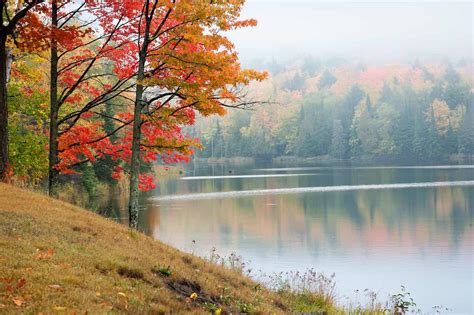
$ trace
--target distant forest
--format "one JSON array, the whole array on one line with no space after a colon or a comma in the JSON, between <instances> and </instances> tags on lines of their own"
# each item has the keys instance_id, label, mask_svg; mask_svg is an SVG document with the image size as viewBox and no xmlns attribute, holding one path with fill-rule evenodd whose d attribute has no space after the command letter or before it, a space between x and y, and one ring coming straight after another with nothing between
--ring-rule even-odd
<instances>
[{"instance_id":1,"label":"distant forest","mask_svg":"<svg viewBox=\"0 0 474 315\"><path fill-rule=\"evenodd\" d=\"M204 150L197 152L197 157L259 157L268 158L281 156L312 157L348 159L440 160L450 158L471 158L474 153L474 120L472 72L472 64L467 62L449 63L415 63L411 64L397 63L380 65L352 64L338 60L323 63L313 58L305 58L290 66L284 66L274 61L265 66L272 76L266 81L253 85L250 91L253 97L270 102L246 111L231 111L228 116L216 118L201 118L189 132L200 136Z\"/></svg>"}]
</instances>

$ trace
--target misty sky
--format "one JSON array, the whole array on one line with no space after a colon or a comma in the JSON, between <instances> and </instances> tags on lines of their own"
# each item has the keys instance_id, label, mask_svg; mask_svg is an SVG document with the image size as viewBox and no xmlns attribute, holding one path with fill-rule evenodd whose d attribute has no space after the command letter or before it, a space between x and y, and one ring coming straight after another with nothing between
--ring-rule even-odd
<instances>
[{"instance_id":1,"label":"misty sky","mask_svg":"<svg viewBox=\"0 0 474 315\"><path fill-rule=\"evenodd\" d=\"M442 58L458 59L463 58L472 58L473 46L473 4L469 1L460 2L406 1L391 2L387 1L368 2L352 1L339 1L326 2L318 0L297 1L293 0L247 0L242 17L254 17L260 22L257 27L238 31L229 35L235 42L243 62L261 58L268 59L274 57L278 59L309 54L319 57L337 56L347 58L353 58L367 61L372 60Z\"/></svg>"}]
</instances>

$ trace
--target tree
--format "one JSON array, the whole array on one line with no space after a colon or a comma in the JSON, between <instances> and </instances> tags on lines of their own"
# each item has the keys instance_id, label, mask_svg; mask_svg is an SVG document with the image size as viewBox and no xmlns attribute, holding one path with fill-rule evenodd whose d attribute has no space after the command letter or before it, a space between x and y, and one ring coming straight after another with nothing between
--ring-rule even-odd
<instances>
[{"instance_id":1,"label":"tree","mask_svg":"<svg viewBox=\"0 0 474 315\"><path fill-rule=\"evenodd\" d=\"M50 80L50 131L48 187L50 195L54 195L56 180L59 173L60 156L68 153L72 147L83 148L89 151L88 144L96 144L95 148L102 142L109 141L101 132L87 137L89 141L76 145L77 141L66 145L62 144L60 150L60 142L68 132L73 131L84 116L94 114L111 121L115 118L93 111L98 107L120 96L131 89L135 84L130 82L133 77L133 73L119 78L109 67L99 63L120 48L129 44L132 39L127 37L128 28L134 17L134 8L130 2L117 11L115 1L107 1L99 3L86 1L78 4L70 0L53 0L51 4L50 17L51 23L49 27L51 36L49 40L51 55ZM92 23L100 23L102 33L94 32ZM80 17L84 14L91 15L81 23ZM108 136L112 135L114 131L106 131ZM77 154L77 150L72 149L73 154ZM81 160L78 165L87 161ZM68 165L69 169L75 165Z\"/></svg>"},{"instance_id":2,"label":"tree","mask_svg":"<svg viewBox=\"0 0 474 315\"><path fill-rule=\"evenodd\" d=\"M290 80L285 83L285 88L292 91L299 91L303 89L304 87L305 81L302 75L298 72L297 72Z\"/></svg>"},{"instance_id":3,"label":"tree","mask_svg":"<svg viewBox=\"0 0 474 315\"><path fill-rule=\"evenodd\" d=\"M34 54L26 54L20 58L12 65L11 76L8 86L9 101L8 103L9 111L9 156L11 168L14 183L20 183L26 185L34 186L40 183L43 179L48 170L48 158L46 149L48 141L47 129L48 119L48 78L47 74L48 66L41 55Z\"/></svg>"},{"instance_id":4,"label":"tree","mask_svg":"<svg viewBox=\"0 0 474 315\"><path fill-rule=\"evenodd\" d=\"M337 81L337 79L330 71L326 69L321 76L321 77L318 83L318 86L320 89L329 88Z\"/></svg>"},{"instance_id":5,"label":"tree","mask_svg":"<svg viewBox=\"0 0 474 315\"><path fill-rule=\"evenodd\" d=\"M332 125L327 113L324 109L324 99L319 99L317 100L310 100L307 105L302 108L300 114L300 121L298 131L298 136L296 142L296 151L299 156L309 157L312 156L319 156L328 154L331 144L331 131Z\"/></svg>"},{"instance_id":6,"label":"tree","mask_svg":"<svg viewBox=\"0 0 474 315\"><path fill-rule=\"evenodd\" d=\"M8 177L9 161L9 154L8 119L7 84L10 70L13 59L10 48L8 46L11 42L15 40L15 33L20 22L34 7L44 0L26 0L22 1L18 0L14 8L11 7L8 1L1 1L0 4L0 181L7 181Z\"/></svg>"},{"instance_id":7,"label":"tree","mask_svg":"<svg viewBox=\"0 0 474 315\"><path fill-rule=\"evenodd\" d=\"M345 153L344 132L341 120L334 120L333 123L332 135L331 144L331 156L338 159L342 159L343 158Z\"/></svg>"},{"instance_id":8,"label":"tree","mask_svg":"<svg viewBox=\"0 0 474 315\"><path fill-rule=\"evenodd\" d=\"M139 154L144 150L152 154L164 152L172 155L175 160L192 153L192 147L196 145L195 141L179 135L181 130L176 124L194 124L194 110L204 115L225 113L225 107L245 106L247 102L241 96L241 87L247 85L252 80L262 80L267 75L253 71L240 69L238 58L230 41L222 35L222 31L248 26L255 25L255 20L238 20L243 1L172 1L161 3L157 1L146 0L143 4L138 26L137 54L137 83L134 106L130 167L130 178L129 223L132 228L137 228L140 163L143 157ZM142 139L142 128L147 125L151 129L163 129L164 121L173 132L166 137L150 137L146 140ZM155 87L149 99L145 99L145 88ZM147 107L146 115L142 112ZM183 153L177 155L172 152Z\"/></svg>"},{"instance_id":9,"label":"tree","mask_svg":"<svg viewBox=\"0 0 474 315\"><path fill-rule=\"evenodd\" d=\"M351 142L352 148L353 153L364 153L369 155L373 155L376 151L378 146L378 132L376 125L374 111L371 100L369 96L367 96L366 99L361 101L358 106L351 128L353 129Z\"/></svg>"},{"instance_id":10,"label":"tree","mask_svg":"<svg viewBox=\"0 0 474 315\"><path fill-rule=\"evenodd\" d=\"M474 153L474 110L471 103L469 106L467 106L465 114L459 130L458 149L460 153L464 154L464 155L472 160Z\"/></svg>"},{"instance_id":11,"label":"tree","mask_svg":"<svg viewBox=\"0 0 474 315\"><path fill-rule=\"evenodd\" d=\"M123 97L123 93L135 85L131 81L133 74L119 78L107 65L106 58L110 59L110 54L133 39L127 38L127 25L129 27L131 10L133 2L123 6L112 0L100 1L53 0L35 7L34 14L27 16L20 30L21 38L21 47L31 52L50 52L50 91L49 165L48 186L50 195L54 195L57 175L61 172L70 172L72 168L88 161L74 158L81 154L89 158L95 158L90 153L101 145L105 148L107 140L96 122L94 130L80 125L84 119L94 119L98 116L103 117L103 113L94 110L114 98ZM78 136L75 140L68 133ZM106 117L112 121L115 117Z\"/></svg>"},{"instance_id":12,"label":"tree","mask_svg":"<svg viewBox=\"0 0 474 315\"><path fill-rule=\"evenodd\" d=\"M309 56L304 59L302 67L306 74L311 77L315 75L320 68L321 66L321 62L311 56Z\"/></svg>"},{"instance_id":13,"label":"tree","mask_svg":"<svg viewBox=\"0 0 474 315\"><path fill-rule=\"evenodd\" d=\"M362 89L358 86L354 84L349 91L342 102L340 111L337 116L341 122L342 126L343 134L343 157L347 158L350 154L351 127L355 112L357 106L364 96L365 95Z\"/></svg>"}]
</instances>

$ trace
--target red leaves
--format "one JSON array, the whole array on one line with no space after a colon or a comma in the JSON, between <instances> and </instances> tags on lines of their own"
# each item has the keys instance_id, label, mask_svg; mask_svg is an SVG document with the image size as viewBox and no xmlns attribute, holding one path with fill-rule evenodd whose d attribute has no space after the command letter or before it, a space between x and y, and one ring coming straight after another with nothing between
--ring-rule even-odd
<instances>
[{"instance_id":1,"label":"red leaves","mask_svg":"<svg viewBox=\"0 0 474 315\"><path fill-rule=\"evenodd\" d=\"M151 21L151 41L146 54L146 78L140 83L172 95L154 100L143 115L141 128L142 134L140 153L142 163L149 164L159 161L164 164L187 162L189 158L200 145L198 139L187 136L181 127L195 124L196 112L206 115L225 114L224 102L230 104L240 101L238 91L252 80L263 80L266 75L255 71L242 70L232 42L224 36L221 31L256 25L256 20L239 20L242 1L203 2L198 5L190 0L157 2L150 0L155 13L148 19L142 19L144 1L126 0L86 0L82 10L101 27L97 33L81 19L71 19L74 23L61 23L57 29L48 24L51 16L50 3L41 6L27 19L21 32L24 43L32 50L47 49L52 38L57 41L60 58L59 65L60 116L64 117L60 124L59 153L59 163L55 166L61 173L72 174L78 165L110 157L115 163L112 177L117 178L127 174L132 154L132 142L133 96L130 92L135 81L140 49L143 42L135 40L142 37L146 21ZM122 112L108 119L114 123L106 126L100 112L105 101L119 103ZM61 20L68 20L70 14L74 15L75 5L61 5L71 0L59 1L59 16ZM143 190L155 189L152 174L141 174L139 187ZM110 140L110 128L119 127L119 131Z\"/></svg>"},{"instance_id":2,"label":"red leaves","mask_svg":"<svg viewBox=\"0 0 474 315\"><path fill-rule=\"evenodd\" d=\"M105 133L101 128L101 124L97 122L92 123L87 123L83 125L76 125L60 137L59 142L59 151L60 163L55 167L63 173L68 174L76 173L70 168L86 159L93 162L98 158L103 156L109 151L113 149L109 138L105 137ZM91 113L86 113L82 115L90 117Z\"/></svg>"},{"instance_id":3,"label":"red leaves","mask_svg":"<svg viewBox=\"0 0 474 315\"><path fill-rule=\"evenodd\" d=\"M139 189L143 191L146 191L151 190L156 188L156 186L153 182L153 176L148 174L140 174L139 177Z\"/></svg>"},{"instance_id":4,"label":"red leaves","mask_svg":"<svg viewBox=\"0 0 474 315\"><path fill-rule=\"evenodd\" d=\"M10 294L11 294L22 288L22 287L26 285L26 279L22 278L21 278L17 280L13 278L4 278L0 281L4 283L4 285L5 291Z\"/></svg>"}]
</instances>

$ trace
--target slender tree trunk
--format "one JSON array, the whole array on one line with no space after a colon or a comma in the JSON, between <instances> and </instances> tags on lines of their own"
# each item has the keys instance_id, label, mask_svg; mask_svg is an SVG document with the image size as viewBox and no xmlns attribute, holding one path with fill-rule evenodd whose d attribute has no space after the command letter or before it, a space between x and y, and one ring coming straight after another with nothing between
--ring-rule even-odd
<instances>
[{"instance_id":1,"label":"slender tree trunk","mask_svg":"<svg viewBox=\"0 0 474 315\"><path fill-rule=\"evenodd\" d=\"M7 59L6 36L1 35L0 40L0 181L5 183L8 179L9 157L8 146L9 141L8 134L8 115L7 92Z\"/></svg>"},{"instance_id":2,"label":"slender tree trunk","mask_svg":"<svg viewBox=\"0 0 474 315\"><path fill-rule=\"evenodd\" d=\"M143 81L145 77L145 66L148 47L149 25L148 18L147 20L147 24L145 28L144 41L143 45L140 51L137 78L137 85L135 98L134 115L133 128L131 166L130 171L130 185L129 208L129 225L131 228L138 229L139 198L139 178L141 162L140 152L141 132L141 127L142 121L141 117L143 106L143 98L144 90Z\"/></svg>"},{"instance_id":3,"label":"slender tree trunk","mask_svg":"<svg viewBox=\"0 0 474 315\"><path fill-rule=\"evenodd\" d=\"M129 208L129 226L137 230L138 226L139 198L139 176L141 163L140 158L141 125L141 114L143 106L142 101L144 88L141 82L144 77L144 68L145 60L140 56L138 76L138 82L136 90L136 94L134 110L133 135L132 140L132 150L130 174L130 185Z\"/></svg>"},{"instance_id":4,"label":"slender tree trunk","mask_svg":"<svg viewBox=\"0 0 474 315\"><path fill-rule=\"evenodd\" d=\"M58 115L59 111L58 102L58 55L57 42L54 36L52 36L51 41L50 87L50 131L49 154L49 163L48 186L49 196L55 196L56 180L58 173L55 167L58 162ZM53 0L52 7L52 30L56 29L58 24L58 13L57 2Z\"/></svg>"}]
</instances>

